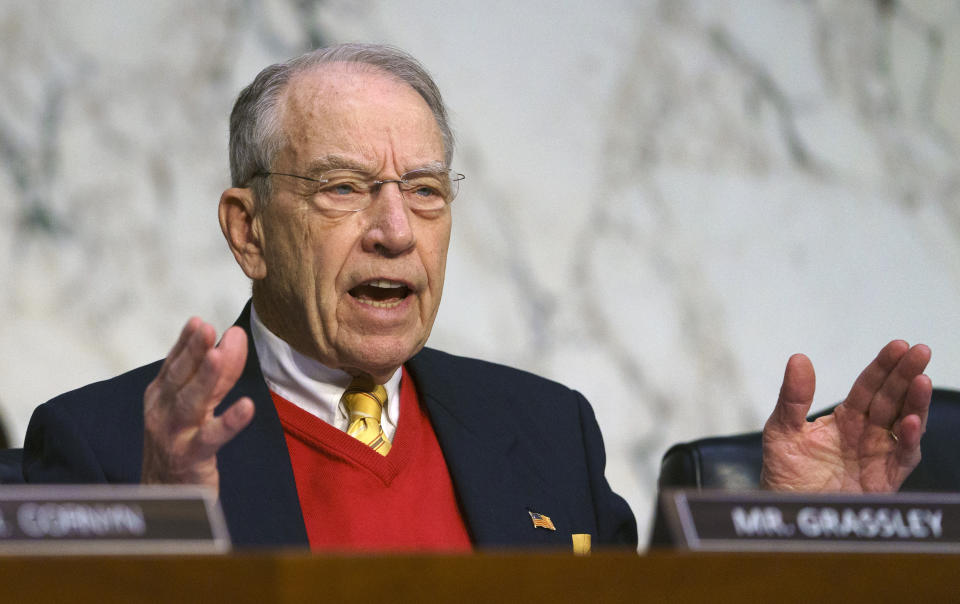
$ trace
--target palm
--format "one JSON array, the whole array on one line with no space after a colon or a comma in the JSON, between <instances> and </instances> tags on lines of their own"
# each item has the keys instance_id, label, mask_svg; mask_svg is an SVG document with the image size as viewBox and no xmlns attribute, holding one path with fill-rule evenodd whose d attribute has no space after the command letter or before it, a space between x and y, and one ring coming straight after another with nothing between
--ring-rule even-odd
<instances>
[{"instance_id":1,"label":"palm","mask_svg":"<svg viewBox=\"0 0 960 604\"><path fill-rule=\"evenodd\" d=\"M157 378L148 385L144 397L144 443L141 482L165 484L204 484L217 491L219 484L216 455L220 447L234 436L252 420L253 406L249 399L241 399L233 404L220 416L214 416L214 409L235 383L243 370L247 351L247 337L239 327L228 330L219 345L215 346L215 333L212 327L197 319L191 319L184 328L179 339L165 361Z\"/></svg>"},{"instance_id":2,"label":"palm","mask_svg":"<svg viewBox=\"0 0 960 604\"><path fill-rule=\"evenodd\" d=\"M788 364L780 399L764 430L762 482L767 489L824 492L887 492L897 490L920 459L919 443L925 424L931 389L929 379L921 373L929 360L929 349L921 345L909 349L904 342L891 342L865 370L856 381L847 399L830 414L810 422L804 420L812 402L815 380L812 366L803 355L793 356Z\"/></svg>"}]
</instances>

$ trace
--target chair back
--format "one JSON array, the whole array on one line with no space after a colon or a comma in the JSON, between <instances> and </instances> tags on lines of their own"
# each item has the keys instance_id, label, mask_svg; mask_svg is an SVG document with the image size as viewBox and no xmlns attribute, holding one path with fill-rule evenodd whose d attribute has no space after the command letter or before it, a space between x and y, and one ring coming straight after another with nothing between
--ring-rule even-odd
<instances>
[{"instance_id":1,"label":"chair back","mask_svg":"<svg viewBox=\"0 0 960 604\"><path fill-rule=\"evenodd\" d=\"M746 490L759 488L762 459L760 431L729 436L711 437L674 445L664 455L658 482L658 489L679 488ZM922 461L902 485L901 491L960 491L960 397L960 392L946 389L934 389L928 419L927 428L921 443ZM652 544L664 536L657 532L662 529L662 518L658 512ZM832 412L832 407L810 417L810 419Z\"/></svg>"},{"instance_id":2,"label":"chair back","mask_svg":"<svg viewBox=\"0 0 960 604\"><path fill-rule=\"evenodd\" d=\"M22 458L23 450L20 448L9 448L7 449L0 449L0 484L20 484L25 482L22 467Z\"/></svg>"}]
</instances>

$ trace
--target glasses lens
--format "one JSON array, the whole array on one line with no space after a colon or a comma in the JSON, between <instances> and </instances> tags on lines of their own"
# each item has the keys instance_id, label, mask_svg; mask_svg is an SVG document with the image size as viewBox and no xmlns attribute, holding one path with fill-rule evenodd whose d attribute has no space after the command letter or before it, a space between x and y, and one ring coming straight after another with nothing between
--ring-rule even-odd
<instances>
[{"instance_id":1,"label":"glasses lens","mask_svg":"<svg viewBox=\"0 0 960 604\"><path fill-rule=\"evenodd\" d=\"M354 211L362 209L369 205L370 184L366 175L362 172L351 170L333 170L324 173L319 179L321 183L317 192L317 201L323 208L340 211Z\"/></svg>"},{"instance_id":2,"label":"glasses lens","mask_svg":"<svg viewBox=\"0 0 960 604\"><path fill-rule=\"evenodd\" d=\"M448 201L448 203L455 199L459 191L461 181L465 179L465 175L455 172L450 171L449 174L450 185L451 189L450 198Z\"/></svg>"},{"instance_id":3,"label":"glasses lens","mask_svg":"<svg viewBox=\"0 0 960 604\"><path fill-rule=\"evenodd\" d=\"M441 209L452 200L455 195L454 184L451 180L447 171L418 170L403 175L401 187L405 198L410 207L414 209L431 210L437 210Z\"/></svg>"},{"instance_id":4,"label":"glasses lens","mask_svg":"<svg viewBox=\"0 0 960 604\"><path fill-rule=\"evenodd\" d=\"M335 211L358 211L370 206L372 187L395 182L399 187L408 206L417 210L429 211L442 209L454 199L458 193L460 181L466 178L461 174L445 170L416 170L405 174L398 180L375 181L365 172L347 169L325 171L318 180L304 179L317 183L317 188L313 194L316 204L323 209Z\"/></svg>"}]
</instances>

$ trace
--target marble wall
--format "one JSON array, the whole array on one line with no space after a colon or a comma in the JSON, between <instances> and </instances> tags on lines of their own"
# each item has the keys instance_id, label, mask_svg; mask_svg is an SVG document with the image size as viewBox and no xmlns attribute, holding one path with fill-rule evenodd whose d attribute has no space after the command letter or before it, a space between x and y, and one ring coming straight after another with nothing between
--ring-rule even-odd
<instances>
[{"instance_id":1,"label":"marble wall","mask_svg":"<svg viewBox=\"0 0 960 604\"><path fill-rule=\"evenodd\" d=\"M227 183L226 118L236 94L261 67L325 43L352 40L391 42L422 58L446 94L460 142L454 166L469 176L458 200L445 297L431 345L522 367L575 386L593 402L606 437L609 480L631 503L644 529L649 521L659 458L671 442L760 427L775 400L785 361L792 352L807 352L818 369L820 406L842 398L856 374L891 337L927 342L935 353L929 372L937 386L960 387L960 46L960 2L942 0L751 0L400 2L383 0L154 2L0 2L0 360L0 406L13 440L19 442L33 406L60 392L163 356L186 318L197 313L223 328L231 323L250 290L219 235L215 204Z\"/></svg>"}]
</instances>

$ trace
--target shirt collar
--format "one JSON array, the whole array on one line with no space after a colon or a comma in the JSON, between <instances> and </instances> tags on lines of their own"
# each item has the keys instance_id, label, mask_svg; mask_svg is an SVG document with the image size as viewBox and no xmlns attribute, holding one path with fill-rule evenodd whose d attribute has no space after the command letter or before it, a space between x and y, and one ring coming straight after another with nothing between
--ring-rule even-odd
<instances>
[{"instance_id":1,"label":"shirt collar","mask_svg":"<svg viewBox=\"0 0 960 604\"><path fill-rule=\"evenodd\" d=\"M270 390L315 416L345 431L348 418L340 403L341 397L353 377L341 370L328 367L296 351L285 341L273 333L261 322L255 308L251 305L250 321L251 333L259 360L261 371ZM388 395L385 422L381 422L390 439L399 419L399 388L402 371L399 367L394 374L384 385Z\"/></svg>"}]
</instances>

